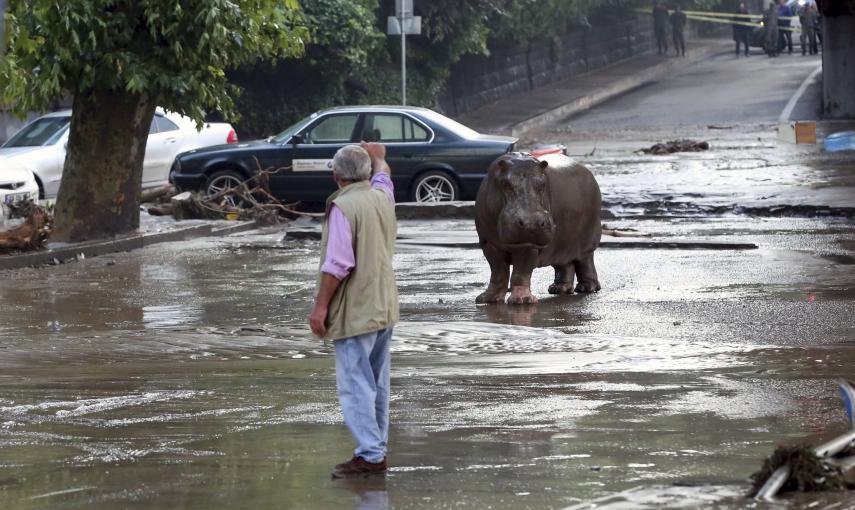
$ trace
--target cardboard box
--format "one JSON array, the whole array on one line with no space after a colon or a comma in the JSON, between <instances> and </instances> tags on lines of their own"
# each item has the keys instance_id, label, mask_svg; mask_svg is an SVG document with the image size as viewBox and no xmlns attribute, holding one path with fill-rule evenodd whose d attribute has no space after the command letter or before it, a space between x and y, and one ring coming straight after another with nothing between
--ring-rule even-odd
<instances>
[{"instance_id":1,"label":"cardboard box","mask_svg":"<svg viewBox=\"0 0 855 510\"><path fill-rule=\"evenodd\" d=\"M792 122L780 123L778 126L778 138L783 141L796 144L814 144L817 142L816 133L816 122L812 121L790 121Z\"/></svg>"}]
</instances>

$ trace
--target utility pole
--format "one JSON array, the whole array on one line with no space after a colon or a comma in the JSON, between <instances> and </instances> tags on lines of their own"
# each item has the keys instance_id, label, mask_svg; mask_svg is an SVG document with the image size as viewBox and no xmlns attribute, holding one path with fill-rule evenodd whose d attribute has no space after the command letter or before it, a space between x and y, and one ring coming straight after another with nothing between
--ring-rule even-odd
<instances>
[{"instance_id":1,"label":"utility pole","mask_svg":"<svg viewBox=\"0 0 855 510\"><path fill-rule=\"evenodd\" d=\"M407 105L406 88L406 35L417 35L421 33L421 16L413 16L413 0L396 0L395 16L390 16L387 21L387 33L390 35L400 35L401 39L401 101L402 105Z\"/></svg>"},{"instance_id":2,"label":"utility pole","mask_svg":"<svg viewBox=\"0 0 855 510\"><path fill-rule=\"evenodd\" d=\"M5 49L4 41L5 29L5 24L6 8L7 0L0 0L0 52L3 52Z\"/></svg>"},{"instance_id":3,"label":"utility pole","mask_svg":"<svg viewBox=\"0 0 855 510\"><path fill-rule=\"evenodd\" d=\"M407 105L406 90L406 38L405 21L407 18L406 1L398 0L398 4L401 6L401 10L396 13L401 26L401 89L402 105Z\"/></svg>"}]
</instances>

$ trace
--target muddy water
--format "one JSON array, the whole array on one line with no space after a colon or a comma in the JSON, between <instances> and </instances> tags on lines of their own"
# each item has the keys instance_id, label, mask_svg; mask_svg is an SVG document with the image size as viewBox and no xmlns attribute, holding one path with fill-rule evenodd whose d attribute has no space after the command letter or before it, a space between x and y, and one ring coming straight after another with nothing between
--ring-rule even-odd
<instances>
[{"instance_id":1,"label":"muddy water","mask_svg":"<svg viewBox=\"0 0 855 510\"><path fill-rule=\"evenodd\" d=\"M832 381L854 375L853 316L852 227L846 221L729 219L702 223L623 221L615 225L658 236L721 237L753 240L762 248L748 251L601 250L598 259L604 291L592 297L545 297L550 271L535 272L535 291L544 298L536 307L474 306L488 275L478 251L402 245L396 258L404 315L394 345L391 472L386 481L335 482L328 479L329 466L348 457L351 444L337 407L330 347L311 339L304 321L310 306L318 245L310 242L281 243L277 234L154 246L137 252L52 268L2 274L0 302L0 508L514 508L564 508L594 500L611 507L745 506L746 479L776 442L838 431L845 420ZM404 225L414 231L471 228L462 222L443 225ZM846 498L832 495L816 501L832 505Z\"/></svg>"}]
</instances>

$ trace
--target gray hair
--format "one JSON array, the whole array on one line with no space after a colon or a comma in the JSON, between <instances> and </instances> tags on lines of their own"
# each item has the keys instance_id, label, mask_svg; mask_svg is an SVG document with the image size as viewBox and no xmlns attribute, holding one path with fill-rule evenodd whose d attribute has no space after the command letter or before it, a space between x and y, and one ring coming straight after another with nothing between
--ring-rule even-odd
<instances>
[{"instance_id":1,"label":"gray hair","mask_svg":"<svg viewBox=\"0 0 855 510\"><path fill-rule=\"evenodd\" d=\"M347 145L338 150L333 159L333 168L338 178L345 181L355 182L368 180L371 176L371 161L367 152L361 147L357 145Z\"/></svg>"}]
</instances>

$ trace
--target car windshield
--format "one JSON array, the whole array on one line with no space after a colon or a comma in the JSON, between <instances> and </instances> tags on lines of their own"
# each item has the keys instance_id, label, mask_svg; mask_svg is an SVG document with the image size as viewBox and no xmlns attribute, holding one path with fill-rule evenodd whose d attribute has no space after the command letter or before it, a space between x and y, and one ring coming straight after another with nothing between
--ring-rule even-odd
<instances>
[{"instance_id":1,"label":"car windshield","mask_svg":"<svg viewBox=\"0 0 855 510\"><path fill-rule=\"evenodd\" d=\"M459 136L467 140L475 139L481 136L478 132L473 130L458 122L430 110L426 110L417 112L434 123Z\"/></svg>"},{"instance_id":2,"label":"car windshield","mask_svg":"<svg viewBox=\"0 0 855 510\"><path fill-rule=\"evenodd\" d=\"M288 140L291 136L308 122L316 117L316 114L311 114L313 115L308 116L293 124L278 134L270 138L270 141L276 143L283 143Z\"/></svg>"},{"instance_id":3,"label":"car windshield","mask_svg":"<svg viewBox=\"0 0 855 510\"><path fill-rule=\"evenodd\" d=\"M55 117L43 117L27 125L6 142L2 147L23 147L46 146L52 145L56 143L64 133L70 122L70 117L66 116L57 116Z\"/></svg>"}]
</instances>

